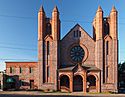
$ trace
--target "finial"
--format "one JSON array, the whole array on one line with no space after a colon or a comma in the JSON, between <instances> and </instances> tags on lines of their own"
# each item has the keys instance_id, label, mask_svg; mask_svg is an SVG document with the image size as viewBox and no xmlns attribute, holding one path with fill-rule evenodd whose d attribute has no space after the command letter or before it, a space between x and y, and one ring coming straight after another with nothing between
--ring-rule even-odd
<instances>
[{"instance_id":1,"label":"finial","mask_svg":"<svg viewBox=\"0 0 125 97\"><path fill-rule=\"evenodd\" d=\"M111 12L117 12L117 11L115 7L116 6L113 6Z\"/></svg>"},{"instance_id":2,"label":"finial","mask_svg":"<svg viewBox=\"0 0 125 97\"><path fill-rule=\"evenodd\" d=\"M44 9L42 5L41 6L39 10L39 12L44 12Z\"/></svg>"},{"instance_id":3,"label":"finial","mask_svg":"<svg viewBox=\"0 0 125 97\"><path fill-rule=\"evenodd\" d=\"M103 11L100 5L99 4L97 11L98 12Z\"/></svg>"},{"instance_id":4,"label":"finial","mask_svg":"<svg viewBox=\"0 0 125 97\"><path fill-rule=\"evenodd\" d=\"M58 12L58 9L56 5L53 10L53 12Z\"/></svg>"}]
</instances>

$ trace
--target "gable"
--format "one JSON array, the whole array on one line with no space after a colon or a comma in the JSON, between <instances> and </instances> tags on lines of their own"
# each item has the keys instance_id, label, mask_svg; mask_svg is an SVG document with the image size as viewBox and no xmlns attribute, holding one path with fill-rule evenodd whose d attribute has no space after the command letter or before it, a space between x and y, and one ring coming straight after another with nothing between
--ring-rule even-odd
<instances>
[{"instance_id":1,"label":"gable","mask_svg":"<svg viewBox=\"0 0 125 97\"><path fill-rule=\"evenodd\" d=\"M46 41L52 41L53 40L52 36L48 35L43 39Z\"/></svg>"},{"instance_id":2,"label":"gable","mask_svg":"<svg viewBox=\"0 0 125 97\"><path fill-rule=\"evenodd\" d=\"M83 39L83 36L89 36L87 38L94 42L93 38L78 24L76 24L67 34L63 37L61 41L66 40L68 40L66 39L70 37L70 39L76 38L75 39L77 38L75 37L74 36L74 32L81 31L81 36Z\"/></svg>"},{"instance_id":3,"label":"gable","mask_svg":"<svg viewBox=\"0 0 125 97\"><path fill-rule=\"evenodd\" d=\"M104 38L105 41L109 41L112 40L112 37L108 35L107 34Z\"/></svg>"},{"instance_id":4,"label":"gable","mask_svg":"<svg viewBox=\"0 0 125 97\"><path fill-rule=\"evenodd\" d=\"M78 64L74 67L73 72L75 73L82 72L80 71L85 71L85 69L79 64Z\"/></svg>"}]
</instances>

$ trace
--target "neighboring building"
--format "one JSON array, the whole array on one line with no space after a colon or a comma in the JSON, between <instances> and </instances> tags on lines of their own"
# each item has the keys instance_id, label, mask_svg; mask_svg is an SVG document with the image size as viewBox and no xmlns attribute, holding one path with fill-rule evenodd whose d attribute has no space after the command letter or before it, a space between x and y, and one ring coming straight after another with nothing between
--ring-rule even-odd
<instances>
[{"instance_id":1,"label":"neighboring building","mask_svg":"<svg viewBox=\"0 0 125 97\"><path fill-rule=\"evenodd\" d=\"M37 71L37 62L6 62L6 83L5 81L6 85L5 90L8 89L34 89L38 88L36 84L37 82L36 83Z\"/></svg>"},{"instance_id":2,"label":"neighboring building","mask_svg":"<svg viewBox=\"0 0 125 97\"><path fill-rule=\"evenodd\" d=\"M117 92L117 80L118 82L117 77L118 55L118 41L117 12L115 8L116 7L113 7L108 17L103 17L103 12L100 6L99 6L92 24L93 28L93 37L92 37L78 24L76 24L61 40L60 37L60 25L59 12L57 8L58 7L55 7L52 13L52 18L47 18L45 13L43 7L40 8L38 15L38 64L37 62L33 63L31 62L27 63L19 62L6 62L7 66L7 75L12 76L17 75L18 80L15 82L20 82L22 79L31 84L33 82L35 83L33 83L37 89L48 90L57 90L75 92L73 91L94 92L99 92L106 91ZM33 64L34 71L33 75L29 74L29 69ZM20 67L21 67L25 70L24 73L20 74L19 71L20 71ZM32 86L29 87L25 86L30 89ZM12 72L17 72L15 73L10 73Z\"/></svg>"},{"instance_id":3,"label":"neighboring building","mask_svg":"<svg viewBox=\"0 0 125 97\"><path fill-rule=\"evenodd\" d=\"M0 91L2 91L4 87L4 76L5 72L4 71L0 71Z\"/></svg>"}]
</instances>

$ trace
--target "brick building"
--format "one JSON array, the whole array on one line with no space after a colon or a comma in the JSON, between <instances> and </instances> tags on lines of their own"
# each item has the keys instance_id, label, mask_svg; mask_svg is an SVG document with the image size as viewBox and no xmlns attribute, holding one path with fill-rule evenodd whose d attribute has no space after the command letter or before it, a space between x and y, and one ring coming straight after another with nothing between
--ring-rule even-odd
<instances>
[{"instance_id":1,"label":"brick building","mask_svg":"<svg viewBox=\"0 0 125 97\"><path fill-rule=\"evenodd\" d=\"M30 89L34 89L38 88L36 84L37 83L35 79L36 79L37 73L37 62L6 62L6 74L5 81L6 79L5 84L6 82L5 86L5 90L8 89L22 89L20 90L28 89L26 90Z\"/></svg>"},{"instance_id":2,"label":"brick building","mask_svg":"<svg viewBox=\"0 0 125 97\"><path fill-rule=\"evenodd\" d=\"M99 92L106 91L117 92L117 76L118 54L118 37L117 16L117 12L115 8L116 7L113 7L109 15L110 16L104 17L103 15L103 11L101 7L99 6L92 24L93 30L93 37L92 37L78 24L76 24L61 40L60 37L60 23L59 12L56 6L55 9L54 7L52 14L52 18L48 18L45 13L45 12L42 6L38 13L38 62L32 63L33 62L25 63L21 63L23 62L18 63L14 62L11 63L7 62L7 67L6 71L9 76L13 76L15 74L10 74L12 68L14 67L16 71L15 75L19 75L19 80L23 79L30 83L30 88L34 88L41 89L68 91L72 92L76 91L91 92ZM31 75L28 70L30 66L31 68L33 65L34 71L32 76L29 75ZM20 74L19 72L21 68L19 67L22 67L27 70L23 72L25 73L24 74ZM31 85L33 83L33 87Z\"/></svg>"}]
</instances>

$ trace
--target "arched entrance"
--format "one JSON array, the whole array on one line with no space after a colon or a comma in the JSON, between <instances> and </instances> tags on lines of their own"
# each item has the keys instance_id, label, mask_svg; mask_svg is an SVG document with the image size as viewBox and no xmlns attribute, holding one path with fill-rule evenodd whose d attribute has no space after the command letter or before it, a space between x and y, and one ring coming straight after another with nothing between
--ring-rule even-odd
<instances>
[{"instance_id":1,"label":"arched entrance","mask_svg":"<svg viewBox=\"0 0 125 97\"><path fill-rule=\"evenodd\" d=\"M96 91L96 77L94 75L90 75L88 76L87 77L87 92L92 92Z\"/></svg>"},{"instance_id":2,"label":"arched entrance","mask_svg":"<svg viewBox=\"0 0 125 97\"><path fill-rule=\"evenodd\" d=\"M63 90L69 91L69 77L66 75L64 75L60 77L60 89Z\"/></svg>"},{"instance_id":3,"label":"arched entrance","mask_svg":"<svg viewBox=\"0 0 125 97\"><path fill-rule=\"evenodd\" d=\"M77 75L73 77L73 89L74 93L76 91L83 91L83 80L82 76L78 75Z\"/></svg>"}]
</instances>

